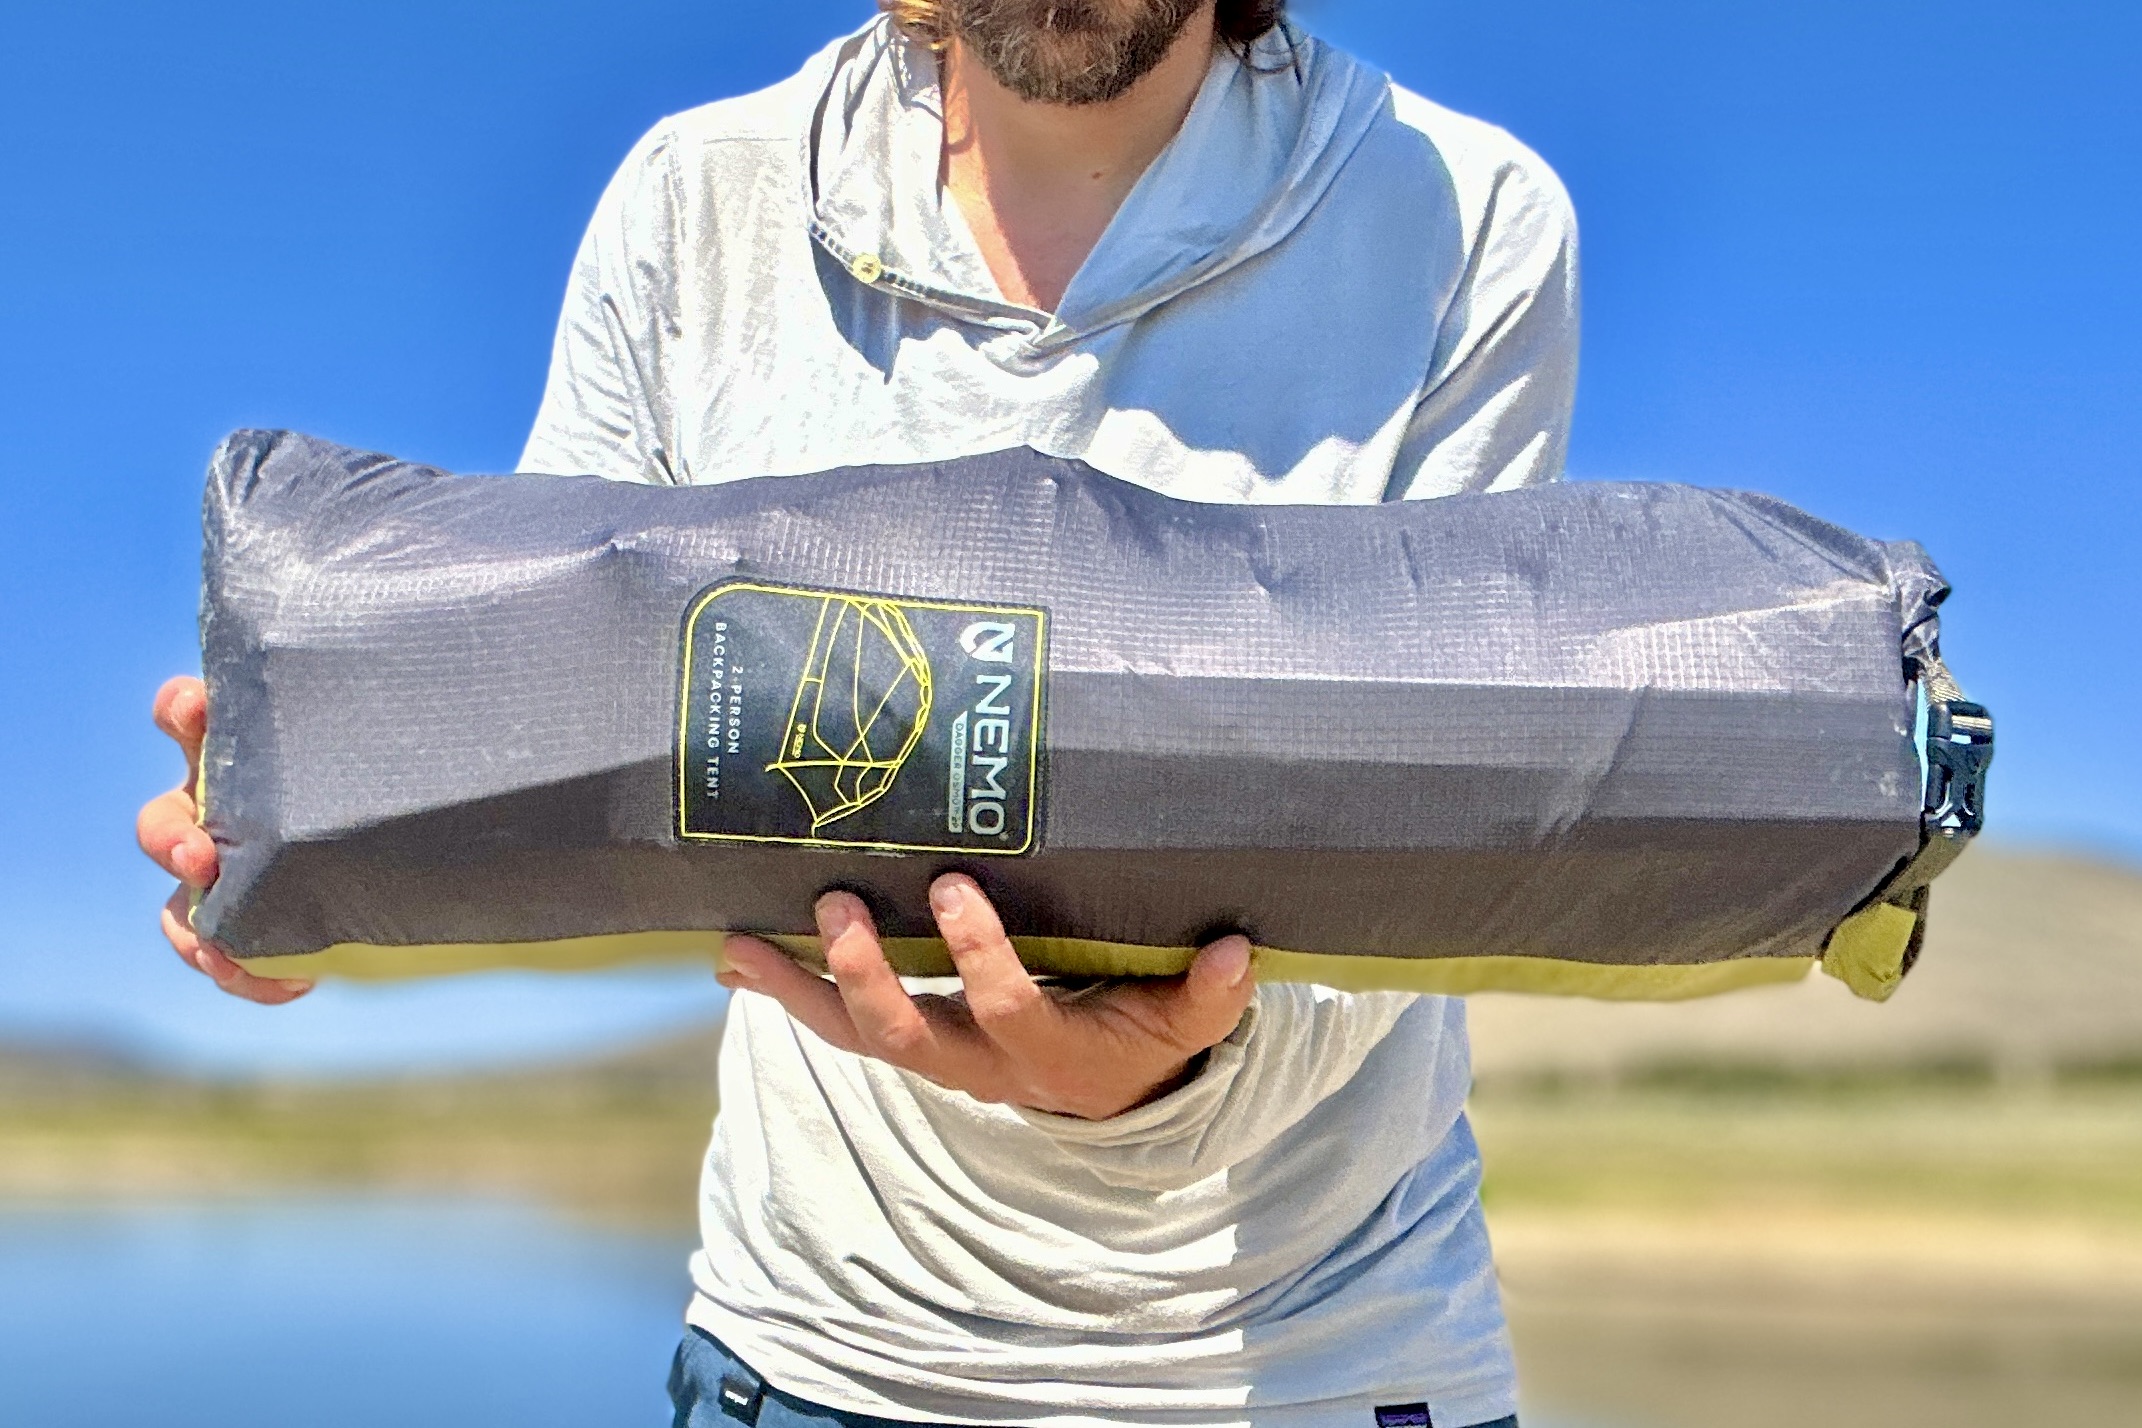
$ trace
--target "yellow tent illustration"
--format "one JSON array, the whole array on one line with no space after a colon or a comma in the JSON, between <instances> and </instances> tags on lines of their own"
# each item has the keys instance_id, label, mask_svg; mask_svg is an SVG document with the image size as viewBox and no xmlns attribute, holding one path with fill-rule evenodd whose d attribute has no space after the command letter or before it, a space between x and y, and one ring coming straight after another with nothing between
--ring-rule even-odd
<instances>
[{"instance_id":1,"label":"yellow tent illustration","mask_svg":"<svg viewBox=\"0 0 2142 1428\"><path fill-rule=\"evenodd\" d=\"M934 701L933 674L928 658L904 611L891 601L827 593L821 597L817 624L805 657L781 754L767 769L783 774L803 798L812 816L812 835L883 797L920 740Z\"/></svg>"}]
</instances>

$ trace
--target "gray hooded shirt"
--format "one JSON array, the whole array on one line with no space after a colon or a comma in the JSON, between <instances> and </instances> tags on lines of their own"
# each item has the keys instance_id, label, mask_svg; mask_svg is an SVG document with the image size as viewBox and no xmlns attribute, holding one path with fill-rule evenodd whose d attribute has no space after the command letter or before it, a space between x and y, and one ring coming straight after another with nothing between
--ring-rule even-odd
<instances>
[{"instance_id":1,"label":"gray hooded shirt","mask_svg":"<svg viewBox=\"0 0 2142 1428\"><path fill-rule=\"evenodd\" d=\"M543 404L521 468L678 484L952 458L1026 445L1192 501L1356 503L1512 487L1559 476L1575 375L1574 220L1553 174L1504 132L1438 107L1292 28L1215 58L1180 132L1140 179L1051 314L1006 301L937 179L942 130L935 61L878 20L820 54L791 81L666 120L637 146L605 193L576 260ZM864 1414L963 1423L1373 1425L1375 1405L1427 1402L1436 1423L1473 1424L1514 1412L1513 1374L1478 1198L1478 1159L1462 1111L1469 1075L1462 1004L1443 998L1262 986L1248 1015L1193 1081L1158 1101L1101 1123L982 1104L820 1042L766 998L741 994L731 1007L689 1317L790 1393Z\"/></svg>"}]
</instances>

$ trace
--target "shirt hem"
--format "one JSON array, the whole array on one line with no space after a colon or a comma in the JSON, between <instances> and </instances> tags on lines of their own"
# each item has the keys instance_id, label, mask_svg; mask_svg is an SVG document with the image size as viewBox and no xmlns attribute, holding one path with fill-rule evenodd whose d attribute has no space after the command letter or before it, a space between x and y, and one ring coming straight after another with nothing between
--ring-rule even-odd
<instances>
[{"instance_id":1,"label":"shirt hem","mask_svg":"<svg viewBox=\"0 0 2142 1428\"><path fill-rule=\"evenodd\" d=\"M1048 1406L998 1399L965 1398L957 1389L922 1389L934 1401L928 1407L879 1395L854 1381L853 1374L793 1353L760 1332L755 1321L726 1310L702 1294L695 1294L685 1316L688 1325L712 1335L777 1389L825 1408L903 1422L953 1425L957 1428L999 1428L1010 1423L1026 1428L1375 1428L1377 1406L1422 1400L1420 1388L1367 1392L1343 1398L1292 1404L1248 1403L1249 1389L1240 1390L1245 1401L1201 1407L1118 1408L1071 1404ZM1475 1428L1516 1415L1518 1407L1514 1378L1489 1387L1473 1387L1445 1395L1425 1394L1433 1422L1456 1428Z\"/></svg>"}]
</instances>

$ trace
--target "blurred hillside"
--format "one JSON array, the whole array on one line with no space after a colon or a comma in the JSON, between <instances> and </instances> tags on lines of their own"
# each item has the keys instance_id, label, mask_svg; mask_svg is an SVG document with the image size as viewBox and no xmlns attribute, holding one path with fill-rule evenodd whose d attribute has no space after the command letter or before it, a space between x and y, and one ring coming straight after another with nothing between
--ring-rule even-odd
<instances>
[{"instance_id":1,"label":"blurred hillside","mask_svg":"<svg viewBox=\"0 0 2142 1428\"><path fill-rule=\"evenodd\" d=\"M1974 850L1938 885L1925 957L1888 1005L1865 1004L1819 973L1800 985L1681 1005L1622 1005L1501 997L1474 999L1471 1018L1478 1083L1471 1111L1486 1165L1485 1200L1529 1392L1536 1406L1583 1411L1583 1421L1678 1428L2142 1423L2142 871L2083 858L1994 849Z\"/></svg>"},{"instance_id":2,"label":"blurred hillside","mask_svg":"<svg viewBox=\"0 0 2142 1428\"><path fill-rule=\"evenodd\" d=\"M1585 1079L1653 1074L1680 1066L1759 1072L1987 1071L2008 1082L2131 1070L2142 1075L2142 869L2081 857L1980 847L1970 852L1937 884L1925 955L1890 1003L1862 1002L1819 973L1800 984L1681 1005L1628 1005L1502 996L1475 997L1470 1016L1476 1072L1484 1087L1512 1079L1569 1076Z\"/></svg>"}]
</instances>

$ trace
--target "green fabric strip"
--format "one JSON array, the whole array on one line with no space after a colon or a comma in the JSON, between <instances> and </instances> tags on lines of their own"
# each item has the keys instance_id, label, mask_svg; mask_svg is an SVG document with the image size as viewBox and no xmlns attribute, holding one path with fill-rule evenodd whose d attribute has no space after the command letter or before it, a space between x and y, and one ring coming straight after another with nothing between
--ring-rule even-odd
<instances>
[{"instance_id":1,"label":"green fabric strip","mask_svg":"<svg viewBox=\"0 0 2142 1428\"><path fill-rule=\"evenodd\" d=\"M1509 992L1615 1000L1674 1001L1803 979L1816 963L1814 958L1756 958L1692 965L1611 965L1517 956L1422 959L1314 954L1259 947L1254 952L1254 970L1261 981L1318 983L1349 991L1393 990L1450 995ZM383 946L349 943L308 954L248 959L244 965L261 976L390 981L501 969L582 972L631 963L690 960L720 968L722 934L702 931L656 931L526 943ZM1017 938L1014 942L1027 966L1051 974L1094 977L1177 975L1186 969L1196 950L1058 938ZM942 940L894 937L885 942L888 957L904 976L948 976L956 974ZM806 963L815 961L815 938L785 937L773 939Z\"/></svg>"}]
</instances>

